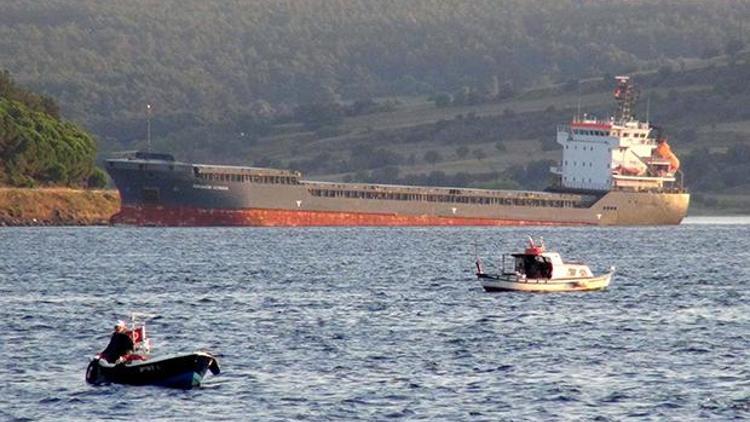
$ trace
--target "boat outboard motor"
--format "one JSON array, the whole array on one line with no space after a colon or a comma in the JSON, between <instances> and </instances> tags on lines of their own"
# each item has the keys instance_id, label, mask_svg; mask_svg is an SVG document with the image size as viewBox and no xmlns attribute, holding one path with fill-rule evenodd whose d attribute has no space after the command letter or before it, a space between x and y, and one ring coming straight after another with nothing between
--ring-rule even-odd
<instances>
[{"instance_id":1,"label":"boat outboard motor","mask_svg":"<svg viewBox=\"0 0 750 422\"><path fill-rule=\"evenodd\" d=\"M90 361L87 368L85 376L85 380L89 383L95 385L101 384L106 382L106 379L102 376L98 362L100 358L98 355Z\"/></svg>"},{"instance_id":2,"label":"boat outboard motor","mask_svg":"<svg viewBox=\"0 0 750 422\"><path fill-rule=\"evenodd\" d=\"M213 359L208 368L213 375L219 375L221 371L220 366L217 360Z\"/></svg>"}]
</instances>

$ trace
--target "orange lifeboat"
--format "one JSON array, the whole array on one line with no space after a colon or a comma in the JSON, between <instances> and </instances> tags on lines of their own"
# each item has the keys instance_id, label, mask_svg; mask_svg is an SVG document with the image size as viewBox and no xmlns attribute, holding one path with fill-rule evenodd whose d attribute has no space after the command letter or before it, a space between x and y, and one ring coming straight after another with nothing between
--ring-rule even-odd
<instances>
[{"instance_id":1,"label":"orange lifeboat","mask_svg":"<svg viewBox=\"0 0 750 422\"><path fill-rule=\"evenodd\" d=\"M666 138L660 138L658 145L654 152L654 155L664 159L668 160L670 164L669 171L671 174L678 170L680 166L680 162L676 155L671 151L671 148L667 142Z\"/></svg>"}]
</instances>

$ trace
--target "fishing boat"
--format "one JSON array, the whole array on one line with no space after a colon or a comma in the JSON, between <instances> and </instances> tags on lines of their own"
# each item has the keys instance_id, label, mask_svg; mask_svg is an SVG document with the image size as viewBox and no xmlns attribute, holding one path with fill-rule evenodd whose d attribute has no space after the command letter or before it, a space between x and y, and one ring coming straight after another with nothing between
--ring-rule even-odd
<instances>
[{"instance_id":1,"label":"fishing boat","mask_svg":"<svg viewBox=\"0 0 750 422\"><path fill-rule=\"evenodd\" d=\"M476 265L476 275L485 291L566 292L601 290L607 288L615 271L615 267L610 267L609 271L600 275L594 275L586 264L575 262L564 262L559 253L547 251L543 241L536 242L529 237L529 244L523 253L503 254L502 259L502 272L494 274L485 272L481 259L477 256Z\"/></svg>"},{"instance_id":2,"label":"fishing boat","mask_svg":"<svg viewBox=\"0 0 750 422\"><path fill-rule=\"evenodd\" d=\"M108 362L104 357L99 354L92 359L87 368L85 378L88 383L96 385L112 383L132 385L150 385L174 388L187 389L200 386L203 378L209 369L214 376L220 374L220 367L217 358L210 353L198 351L191 353L169 356L154 359L150 357L151 342L146 336L145 322L137 325L135 314L132 319L131 328L127 332L133 341L134 351L113 363Z\"/></svg>"}]
</instances>

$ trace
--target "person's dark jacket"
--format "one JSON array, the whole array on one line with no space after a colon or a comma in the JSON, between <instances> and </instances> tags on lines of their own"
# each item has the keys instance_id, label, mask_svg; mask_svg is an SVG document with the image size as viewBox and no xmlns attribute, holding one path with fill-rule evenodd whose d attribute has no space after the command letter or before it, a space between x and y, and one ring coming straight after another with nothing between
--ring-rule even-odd
<instances>
[{"instance_id":1,"label":"person's dark jacket","mask_svg":"<svg viewBox=\"0 0 750 422\"><path fill-rule=\"evenodd\" d=\"M133 352L134 344L130 336L122 332L114 332L109 343L105 349L100 353L100 357L111 363L115 363L119 358Z\"/></svg>"}]
</instances>

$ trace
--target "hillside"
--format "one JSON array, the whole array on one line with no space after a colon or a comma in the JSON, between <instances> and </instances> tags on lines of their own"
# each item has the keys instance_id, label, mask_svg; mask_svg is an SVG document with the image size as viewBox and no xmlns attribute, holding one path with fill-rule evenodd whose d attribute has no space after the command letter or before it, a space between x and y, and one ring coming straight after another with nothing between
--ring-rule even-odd
<instances>
[{"instance_id":1,"label":"hillside","mask_svg":"<svg viewBox=\"0 0 750 422\"><path fill-rule=\"evenodd\" d=\"M662 1L496 0L448 1L426 0L402 1L336 0L278 1L131 0L123 3L100 0L54 0L42 2L6 0L0 18L0 62L31 89L59 99L67 116L93 130L103 142L103 150L130 149L145 138L143 121L146 103L153 105L153 137L178 137L194 142L202 141L207 128L224 127L226 132L243 133L246 142L264 134L266 127L257 120L294 118L295 107L306 104L386 97L452 94L465 91L507 95L538 85L655 68L664 64L734 52L743 46L743 24L750 16L750 6L741 2ZM203 159L222 157L230 147L213 145L214 152ZM207 140L212 144L226 142L220 133Z\"/></svg>"},{"instance_id":2,"label":"hillside","mask_svg":"<svg viewBox=\"0 0 750 422\"><path fill-rule=\"evenodd\" d=\"M611 79L598 78L575 84L566 84L523 92L511 98L472 105L453 105L439 108L429 101L402 103L397 110L343 118L337 126L311 131L300 125L288 125L278 128L283 134L263 137L248 146L236 145L236 151L246 151L224 161L286 167L301 170L312 177L333 180L364 180L385 182L502 187L542 188L548 184L548 166L560 158L560 151L554 140L555 126L569 120L580 104L581 111L604 117L612 111ZM709 61L682 71L664 67L657 71L634 74L643 96L635 111L664 129L677 154L681 157L688 187L696 194L696 201L711 209L730 208L737 212L748 209L750 171L745 157L750 157L750 113L744 105L750 101L750 92L739 75L748 74L750 67L743 58L732 63ZM189 159L199 159L201 154L182 153Z\"/></svg>"},{"instance_id":3,"label":"hillside","mask_svg":"<svg viewBox=\"0 0 750 422\"><path fill-rule=\"evenodd\" d=\"M154 147L188 160L294 168L311 177L326 179L492 187L542 188L548 183L548 166L560 157L553 139L556 125L567 121L579 110L605 117L611 110L612 75L632 74L642 93L637 112L666 129L700 208L742 210L749 202L748 174L740 159L750 144L750 89L745 82L749 69L743 22L750 17L750 5L743 2L520 0L373 2L362 0L339 0L226 2L134 0L114 3L101 0L56 0L36 3L8 0L0 17L0 62L15 72L23 85L60 99L65 115L90 128L100 138L100 158L113 151L145 147L147 104L153 104L150 122Z\"/></svg>"}]
</instances>

